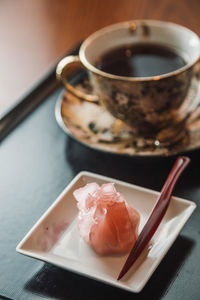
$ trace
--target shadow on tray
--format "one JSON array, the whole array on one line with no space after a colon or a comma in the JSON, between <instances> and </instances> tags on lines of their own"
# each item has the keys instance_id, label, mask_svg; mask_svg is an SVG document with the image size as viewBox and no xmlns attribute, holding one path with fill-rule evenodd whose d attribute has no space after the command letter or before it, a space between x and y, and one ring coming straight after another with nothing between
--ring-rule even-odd
<instances>
[{"instance_id":1,"label":"shadow on tray","mask_svg":"<svg viewBox=\"0 0 200 300\"><path fill-rule=\"evenodd\" d=\"M145 287L140 294L134 294L87 278L83 276L72 273L47 263L31 278L25 287L25 289L33 293L41 295L44 297L48 297L56 299L94 299L96 300L103 299L160 299L165 294L169 287L177 277L177 273L181 272L181 267L191 252L195 242L183 236L179 236Z\"/></svg>"},{"instance_id":2,"label":"shadow on tray","mask_svg":"<svg viewBox=\"0 0 200 300\"><path fill-rule=\"evenodd\" d=\"M137 158L122 156L94 150L87 147L75 141L71 138L67 138L66 149L66 158L71 167L74 172L74 175L81 171L88 171L111 177L131 183L153 189L160 191L177 157L171 157ZM187 188L196 188L199 184L200 153L199 149L186 155L191 158L191 162L181 177L181 180L177 183L176 192L181 191L181 196L188 198ZM187 182L187 185L184 183Z\"/></svg>"}]
</instances>

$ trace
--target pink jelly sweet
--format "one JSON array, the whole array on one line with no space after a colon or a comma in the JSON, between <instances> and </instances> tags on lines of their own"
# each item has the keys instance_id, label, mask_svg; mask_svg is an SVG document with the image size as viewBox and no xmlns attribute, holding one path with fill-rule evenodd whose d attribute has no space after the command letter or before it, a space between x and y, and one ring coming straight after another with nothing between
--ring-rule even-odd
<instances>
[{"instance_id":1,"label":"pink jelly sweet","mask_svg":"<svg viewBox=\"0 0 200 300\"><path fill-rule=\"evenodd\" d=\"M138 227L140 219L139 213L131 206L126 202L124 197L121 193L116 191L113 183L104 184L100 186L96 183L90 183L85 186L74 191L74 196L77 201L77 205L79 210L78 223L78 227L80 235L98 254L121 254L130 251L135 243L138 236Z\"/></svg>"}]
</instances>

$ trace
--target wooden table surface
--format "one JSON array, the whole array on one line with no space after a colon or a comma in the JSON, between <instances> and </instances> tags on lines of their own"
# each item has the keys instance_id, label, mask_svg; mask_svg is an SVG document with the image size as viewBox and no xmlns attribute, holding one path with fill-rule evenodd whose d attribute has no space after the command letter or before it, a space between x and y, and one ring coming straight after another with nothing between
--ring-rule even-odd
<instances>
[{"instance_id":1,"label":"wooden table surface","mask_svg":"<svg viewBox=\"0 0 200 300\"><path fill-rule=\"evenodd\" d=\"M0 0L0 39L1 43L0 50L0 113L29 91L31 87L41 79L46 73L74 44L83 39L98 29L105 26L116 22L133 19L157 19L175 22L186 26L193 30L200 35L200 20L199 16L200 8L200 0L194 0L128 0L60 0L56 1L40 0Z\"/></svg>"}]
</instances>

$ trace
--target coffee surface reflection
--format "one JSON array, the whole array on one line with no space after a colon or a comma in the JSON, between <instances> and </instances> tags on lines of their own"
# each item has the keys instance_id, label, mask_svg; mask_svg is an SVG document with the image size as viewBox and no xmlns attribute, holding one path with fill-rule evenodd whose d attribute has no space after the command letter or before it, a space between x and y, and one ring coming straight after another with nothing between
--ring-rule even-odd
<instances>
[{"instance_id":1,"label":"coffee surface reflection","mask_svg":"<svg viewBox=\"0 0 200 300\"><path fill-rule=\"evenodd\" d=\"M160 75L172 72L184 66L186 63L183 58L179 55L172 49L166 46L160 44L146 43L137 43L130 45L126 45L112 49L104 54L96 60L96 67L101 70L107 73L120 76L133 77L148 77Z\"/></svg>"}]
</instances>

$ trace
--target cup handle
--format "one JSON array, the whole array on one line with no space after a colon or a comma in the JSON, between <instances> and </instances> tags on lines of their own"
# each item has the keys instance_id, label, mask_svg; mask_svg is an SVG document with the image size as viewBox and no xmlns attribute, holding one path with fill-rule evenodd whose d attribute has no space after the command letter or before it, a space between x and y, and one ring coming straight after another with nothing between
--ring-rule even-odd
<instances>
[{"instance_id":1,"label":"cup handle","mask_svg":"<svg viewBox=\"0 0 200 300\"><path fill-rule=\"evenodd\" d=\"M87 94L77 89L70 84L68 80L69 76L74 74L78 69L83 69L84 67L81 62L79 58L79 56L68 56L64 58L58 63L56 70L56 76L58 80L62 82L64 86L67 90L69 92L73 95L79 98L79 99L98 104L99 100L97 95Z\"/></svg>"}]
</instances>

